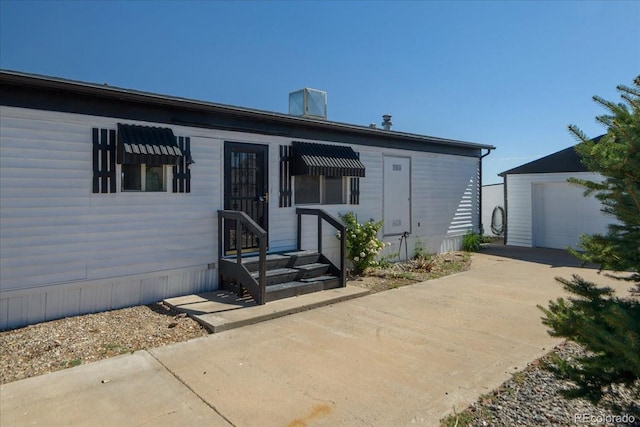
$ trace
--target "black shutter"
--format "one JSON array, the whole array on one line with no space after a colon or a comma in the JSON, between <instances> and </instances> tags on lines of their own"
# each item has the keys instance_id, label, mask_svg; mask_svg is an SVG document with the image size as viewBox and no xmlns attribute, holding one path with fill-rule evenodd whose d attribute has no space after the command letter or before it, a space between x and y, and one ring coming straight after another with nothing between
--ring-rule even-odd
<instances>
[{"instance_id":1,"label":"black shutter","mask_svg":"<svg viewBox=\"0 0 640 427\"><path fill-rule=\"evenodd\" d=\"M93 193L116 193L116 130L92 128L93 146Z\"/></svg>"},{"instance_id":2,"label":"black shutter","mask_svg":"<svg viewBox=\"0 0 640 427\"><path fill-rule=\"evenodd\" d=\"M178 137L177 142L178 146L181 150L183 155L178 158L178 163L173 168L173 193L190 193L190 186L191 172L189 167L191 163L190 141L190 137Z\"/></svg>"},{"instance_id":3,"label":"black shutter","mask_svg":"<svg viewBox=\"0 0 640 427\"><path fill-rule=\"evenodd\" d=\"M290 207L292 203L291 168L291 147L282 145L280 147L279 177L279 207Z\"/></svg>"},{"instance_id":4,"label":"black shutter","mask_svg":"<svg viewBox=\"0 0 640 427\"><path fill-rule=\"evenodd\" d=\"M358 205L359 203L360 189L360 178L358 177L351 177L350 180L350 198L349 203L353 205ZM356 154L359 160L360 156L359 153L356 153Z\"/></svg>"}]
</instances>

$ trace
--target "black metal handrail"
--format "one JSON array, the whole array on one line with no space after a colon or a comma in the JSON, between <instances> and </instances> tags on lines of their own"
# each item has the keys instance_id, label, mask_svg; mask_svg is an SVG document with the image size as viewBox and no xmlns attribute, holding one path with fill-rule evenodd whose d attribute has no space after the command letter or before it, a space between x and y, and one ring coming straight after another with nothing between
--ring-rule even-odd
<instances>
[{"instance_id":1,"label":"black metal handrail","mask_svg":"<svg viewBox=\"0 0 640 427\"><path fill-rule=\"evenodd\" d=\"M346 287L346 272L345 265L346 243L346 227L336 218L324 210L313 208L296 208L297 220L297 249L298 251L302 250L302 236L301 232L302 226L302 215L312 215L317 216L317 249L318 253L322 254L322 226L323 220L327 222L336 229L337 229L340 235L340 275L341 285Z\"/></svg>"},{"instance_id":2,"label":"black metal handrail","mask_svg":"<svg viewBox=\"0 0 640 427\"><path fill-rule=\"evenodd\" d=\"M243 226L256 235L258 239L259 253L259 268L258 289L249 289L253 297L257 304L261 305L265 304L266 284L266 259L267 237L267 232L243 211L225 210L218 210L218 245L219 261L221 260L224 251L223 244L223 219L235 220L236 224L236 262L239 269L242 265L242 248L239 243Z\"/></svg>"}]
</instances>

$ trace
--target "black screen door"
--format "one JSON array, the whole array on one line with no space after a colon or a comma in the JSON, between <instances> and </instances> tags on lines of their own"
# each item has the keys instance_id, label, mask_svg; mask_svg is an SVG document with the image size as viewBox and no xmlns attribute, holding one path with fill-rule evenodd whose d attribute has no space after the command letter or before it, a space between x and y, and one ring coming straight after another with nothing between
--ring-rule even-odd
<instances>
[{"instance_id":1,"label":"black screen door","mask_svg":"<svg viewBox=\"0 0 640 427\"><path fill-rule=\"evenodd\" d=\"M268 146L260 145L233 143L225 143L224 156L224 210L230 210L243 211L264 229L268 232L268 175L267 158ZM227 254L236 252L239 248L244 252L258 251L258 240L256 235L248 231L243 227L242 235L236 238L235 221L227 220L224 227L224 249Z\"/></svg>"}]
</instances>

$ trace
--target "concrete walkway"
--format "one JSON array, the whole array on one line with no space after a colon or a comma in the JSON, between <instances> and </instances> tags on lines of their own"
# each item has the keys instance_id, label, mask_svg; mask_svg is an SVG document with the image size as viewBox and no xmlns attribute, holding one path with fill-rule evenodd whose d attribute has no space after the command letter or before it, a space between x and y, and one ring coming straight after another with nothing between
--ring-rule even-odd
<instances>
[{"instance_id":1,"label":"concrete walkway","mask_svg":"<svg viewBox=\"0 0 640 427\"><path fill-rule=\"evenodd\" d=\"M235 293L228 291L216 291L193 295L171 298L164 300L166 304L188 315L200 323L211 333L217 333L246 326L265 321L345 301L351 299L361 297L370 293L368 289L348 285L344 287L301 295L291 298L276 300L264 305L257 305L251 297L238 297Z\"/></svg>"},{"instance_id":2,"label":"concrete walkway","mask_svg":"<svg viewBox=\"0 0 640 427\"><path fill-rule=\"evenodd\" d=\"M416 425L437 426L440 419L454 409L460 410L560 342L548 336L536 306L562 294L560 287L552 278L576 273L622 290L628 287L597 275L597 270L566 267L562 252L530 250L531 262L519 248L493 248L474 256L472 271L364 297L177 344L115 358L0 386L0 425L4 427L21 425L75 425L110 426L118 425L301 426L393 426Z\"/></svg>"}]
</instances>

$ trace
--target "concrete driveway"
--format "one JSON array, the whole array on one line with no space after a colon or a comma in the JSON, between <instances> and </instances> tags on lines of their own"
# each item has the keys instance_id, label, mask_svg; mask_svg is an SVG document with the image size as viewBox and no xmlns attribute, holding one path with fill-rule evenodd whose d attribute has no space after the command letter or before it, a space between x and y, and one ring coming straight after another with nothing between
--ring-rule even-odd
<instances>
[{"instance_id":1,"label":"concrete driveway","mask_svg":"<svg viewBox=\"0 0 640 427\"><path fill-rule=\"evenodd\" d=\"M536 306L563 294L553 277L576 273L624 291L629 287L598 275L595 269L581 269L561 251L495 247L474 256L471 271L332 305L170 346L144 351L1 386L0 425L119 425L364 426L438 425L439 420L454 408L459 411L560 342L548 336Z\"/></svg>"}]
</instances>

